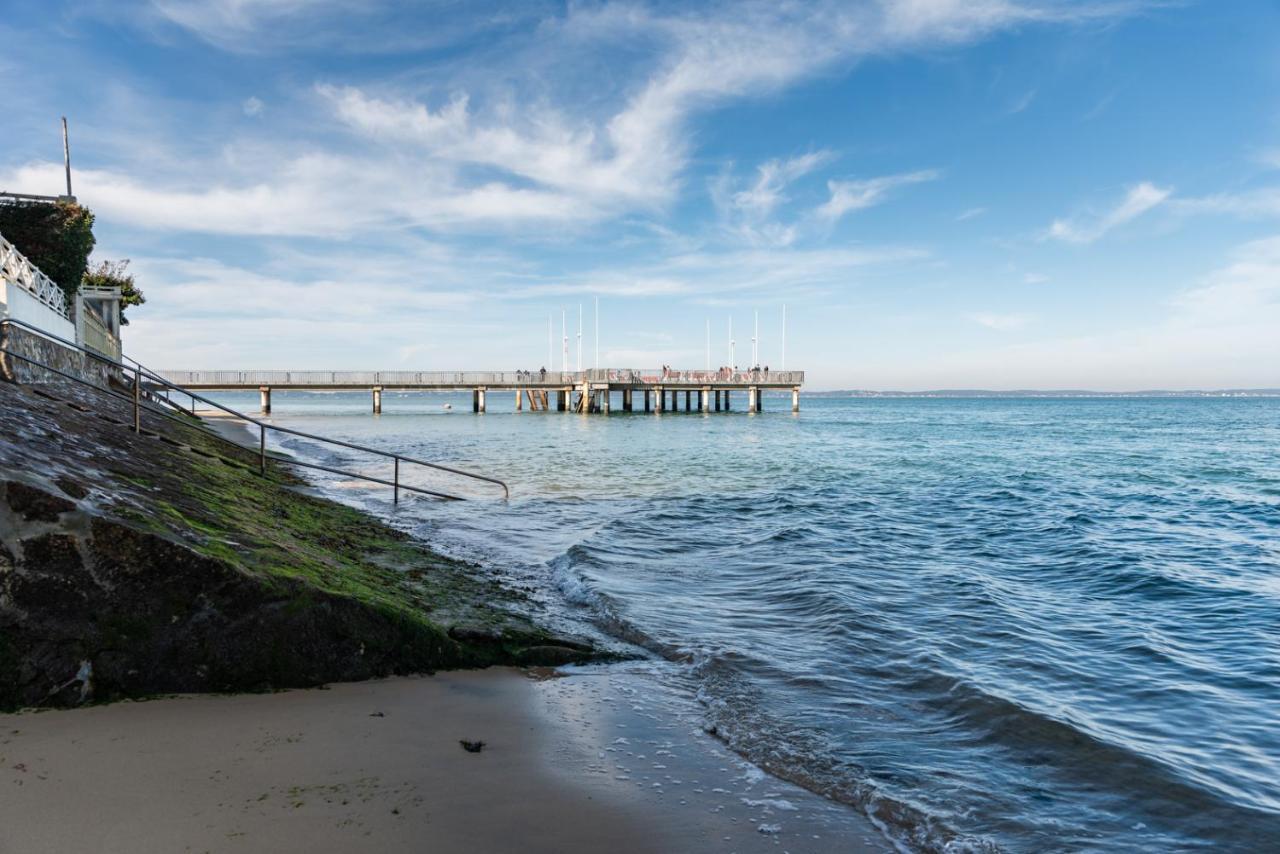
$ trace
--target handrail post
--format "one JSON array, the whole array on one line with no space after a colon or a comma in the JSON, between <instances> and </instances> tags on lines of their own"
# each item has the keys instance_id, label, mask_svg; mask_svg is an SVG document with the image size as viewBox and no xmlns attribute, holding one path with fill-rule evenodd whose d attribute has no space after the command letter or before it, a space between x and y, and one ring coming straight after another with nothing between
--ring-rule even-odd
<instances>
[{"instance_id":1,"label":"handrail post","mask_svg":"<svg viewBox=\"0 0 1280 854\"><path fill-rule=\"evenodd\" d=\"M394 475L393 498L393 503L398 505L399 477L399 467L400 459L397 455L394 459Z\"/></svg>"},{"instance_id":2,"label":"handrail post","mask_svg":"<svg viewBox=\"0 0 1280 854\"><path fill-rule=\"evenodd\" d=\"M140 415L141 379L140 369L135 368L135 372L133 392L133 419L134 423L133 428L135 433L140 433L140 424L141 420Z\"/></svg>"},{"instance_id":3,"label":"handrail post","mask_svg":"<svg viewBox=\"0 0 1280 854\"><path fill-rule=\"evenodd\" d=\"M260 472L264 477L266 473L266 460L265 437L265 432L266 428L264 424L260 424L260 440L259 444L260 460Z\"/></svg>"}]
</instances>

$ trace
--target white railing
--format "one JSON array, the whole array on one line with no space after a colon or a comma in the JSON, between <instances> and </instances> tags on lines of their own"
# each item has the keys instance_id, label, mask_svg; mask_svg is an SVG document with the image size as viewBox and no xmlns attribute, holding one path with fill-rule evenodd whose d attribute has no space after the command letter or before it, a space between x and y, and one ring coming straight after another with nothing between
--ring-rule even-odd
<instances>
[{"instance_id":1,"label":"white railing","mask_svg":"<svg viewBox=\"0 0 1280 854\"><path fill-rule=\"evenodd\" d=\"M34 265L6 239L0 234L0 276L6 284L15 285L26 292L40 303L64 319L70 321L70 313L66 296L62 288L50 279Z\"/></svg>"},{"instance_id":2,"label":"white railing","mask_svg":"<svg viewBox=\"0 0 1280 854\"><path fill-rule=\"evenodd\" d=\"M748 371L725 369L708 371L704 370L679 370L651 368L647 369L592 369L585 372L589 381L597 383L624 383L654 385L740 385L744 386L761 385L783 385L796 386L804 384L804 371L778 371L762 369Z\"/></svg>"},{"instance_id":3,"label":"white railing","mask_svg":"<svg viewBox=\"0 0 1280 854\"><path fill-rule=\"evenodd\" d=\"M52 335L65 338L75 338L75 327L70 318L67 299L61 288L38 269L6 239L0 234L0 318L6 317L25 322Z\"/></svg>"},{"instance_id":4,"label":"white railing","mask_svg":"<svg viewBox=\"0 0 1280 854\"><path fill-rule=\"evenodd\" d=\"M584 382L659 386L664 385L681 385L800 386L805 379L802 371L667 371L656 369L595 369L582 372L380 371L182 371L178 370L160 371L159 376L177 385L194 388L364 388L378 386L408 388L541 387L556 388L579 385Z\"/></svg>"}]
</instances>

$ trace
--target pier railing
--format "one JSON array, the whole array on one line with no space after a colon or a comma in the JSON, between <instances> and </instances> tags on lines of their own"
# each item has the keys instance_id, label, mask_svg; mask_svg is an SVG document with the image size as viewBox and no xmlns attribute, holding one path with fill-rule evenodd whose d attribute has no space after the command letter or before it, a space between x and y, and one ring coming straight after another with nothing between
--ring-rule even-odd
<instances>
[{"instance_id":1,"label":"pier railing","mask_svg":"<svg viewBox=\"0 0 1280 854\"><path fill-rule=\"evenodd\" d=\"M650 369L591 369L585 372L587 380L594 383L628 383L654 385L673 384L733 384L747 386L761 384L794 386L804 384L804 371L738 370L677 370L648 368Z\"/></svg>"},{"instance_id":2,"label":"pier railing","mask_svg":"<svg viewBox=\"0 0 1280 854\"><path fill-rule=\"evenodd\" d=\"M199 371L167 370L158 373L168 382L187 388L285 388L289 387L334 388L407 387L432 388L533 387L560 388L579 385L584 382L646 385L681 384L783 385L798 386L804 382L804 371L678 371L650 368L646 369L591 369L579 372L505 371L335 371L300 370Z\"/></svg>"}]
</instances>

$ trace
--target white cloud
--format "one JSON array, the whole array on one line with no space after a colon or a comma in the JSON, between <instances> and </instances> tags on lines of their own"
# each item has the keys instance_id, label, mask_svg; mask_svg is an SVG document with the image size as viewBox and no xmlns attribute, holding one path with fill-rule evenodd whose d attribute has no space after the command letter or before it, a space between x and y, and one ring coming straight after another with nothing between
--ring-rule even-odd
<instances>
[{"instance_id":1,"label":"white cloud","mask_svg":"<svg viewBox=\"0 0 1280 854\"><path fill-rule=\"evenodd\" d=\"M822 218L833 221L847 213L871 207L885 201L893 190L902 186L936 180L940 174L937 170L923 170L862 180L828 180L829 200L818 208L816 214Z\"/></svg>"},{"instance_id":2,"label":"white cloud","mask_svg":"<svg viewBox=\"0 0 1280 854\"><path fill-rule=\"evenodd\" d=\"M786 246L792 244L799 233L796 224L785 224L773 219L776 210L789 200L785 191L790 184L833 159L832 152L817 151L784 160L772 159L758 166L753 180L744 186L727 173L720 176L712 185L712 197L726 230L733 235L754 245L773 246Z\"/></svg>"},{"instance_id":3,"label":"white cloud","mask_svg":"<svg viewBox=\"0 0 1280 854\"><path fill-rule=\"evenodd\" d=\"M1035 99L1038 91L1033 89L1025 93L1010 105L1007 111L1010 115L1020 113L1026 110L1032 104Z\"/></svg>"},{"instance_id":4,"label":"white cloud","mask_svg":"<svg viewBox=\"0 0 1280 854\"><path fill-rule=\"evenodd\" d=\"M1112 230L1132 221L1147 212L1163 204L1172 195L1172 189L1158 187L1147 181L1129 188L1121 202L1111 210L1100 215L1055 220L1046 232L1046 237L1067 242L1081 244L1094 242Z\"/></svg>"},{"instance_id":5,"label":"white cloud","mask_svg":"<svg viewBox=\"0 0 1280 854\"><path fill-rule=\"evenodd\" d=\"M1264 218L1280 216L1280 187L1263 187L1255 190L1216 194L1197 198L1177 198L1171 204L1175 212L1188 215L1228 215L1246 218Z\"/></svg>"},{"instance_id":6,"label":"white cloud","mask_svg":"<svg viewBox=\"0 0 1280 854\"><path fill-rule=\"evenodd\" d=\"M1045 274L1034 272L1029 272L1023 275L1023 282L1027 284L1042 284L1049 281L1049 277Z\"/></svg>"},{"instance_id":7,"label":"white cloud","mask_svg":"<svg viewBox=\"0 0 1280 854\"><path fill-rule=\"evenodd\" d=\"M974 207L965 210L956 216L956 221L966 221L975 218L984 214L987 212L987 208L983 207Z\"/></svg>"},{"instance_id":8,"label":"white cloud","mask_svg":"<svg viewBox=\"0 0 1280 854\"><path fill-rule=\"evenodd\" d=\"M1028 316L1020 314L1004 314L984 312L974 312L966 315L967 319L991 329L1002 331L1009 331L1019 329L1026 325L1031 320Z\"/></svg>"},{"instance_id":9,"label":"white cloud","mask_svg":"<svg viewBox=\"0 0 1280 854\"><path fill-rule=\"evenodd\" d=\"M130 222L152 229L201 228L218 233L331 235L340 230L340 212L350 211L350 231L411 224L444 230L519 226L545 230L636 214L658 217L681 193L695 142L688 128L692 116L730 100L775 92L842 63L939 43L952 44L1031 22L1067 22L1131 12L1134 3L1077 4L1042 0L887 0L859 5L749 3L689 11L611 3L595 6L441 9L430 42L499 27L490 49L467 59L433 60L392 82L322 83L315 89L326 115L304 117L312 128L330 130L334 121L365 146L357 155L349 137L283 141L257 168L230 174L174 154L207 184L187 184L182 177L155 175L154 158L102 168L90 179L121 193L121 200L99 199ZM403 50L424 28L406 26L407 9L391 2L352 3L346 0L151 0L152 16L228 50ZM829 219L878 202L893 185L934 177L931 172L835 184L821 215ZM760 242L783 245L795 237L791 226L760 227ZM764 175L758 196L739 200L767 205L770 188ZM595 68L609 71L596 86L579 82ZM171 144L180 147L191 136L185 127ZM456 88L439 101L439 81ZM273 104L273 113L284 116L287 105ZM381 150L366 154L370 140Z\"/></svg>"},{"instance_id":10,"label":"white cloud","mask_svg":"<svg viewBox=\"0 0 1280 854\"><path fill-rule=\"evenodd\" d=\"M261 115L265 108L264 102L256 96L252 96L243 101L242 107L245 116L254 117Z\"/></svg>"}]
</instances>

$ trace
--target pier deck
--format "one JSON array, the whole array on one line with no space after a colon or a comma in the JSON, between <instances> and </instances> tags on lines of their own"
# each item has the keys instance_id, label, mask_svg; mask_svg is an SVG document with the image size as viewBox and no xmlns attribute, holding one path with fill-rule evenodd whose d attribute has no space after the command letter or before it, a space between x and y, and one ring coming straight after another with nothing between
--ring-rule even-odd
<instances>
[{"instance_id":1,"label":"pier deck","mask_svg":"<svg viewBox=\"0 0 1280 854\"><path fill-rule=\"evenodd\" d=\"M685 411L694 411L693 395L697 395L697 411L730 410L732 391L747 392L747 411L761 411L764 390L791 390L793 411L799 410L799 392L804 380L804 371L668 371L656 369L594 369L574 372L394 371L160 371L159 375L178 386L195 390L259 390L263 413L271 412L271 390L371 390L373 412L381 412L382 391L473 391L473 411L485 412L488 391L514 391L517 409L523 409L527 398L531 410L549 409L554 391L556 411L610 412L612 392L622 392L622 411L633 411L636 391L643 396L643 412L678 411L678 393L684 392Z\"/></svg>"}]
</instances>

